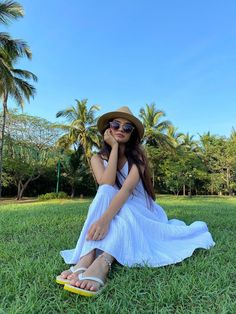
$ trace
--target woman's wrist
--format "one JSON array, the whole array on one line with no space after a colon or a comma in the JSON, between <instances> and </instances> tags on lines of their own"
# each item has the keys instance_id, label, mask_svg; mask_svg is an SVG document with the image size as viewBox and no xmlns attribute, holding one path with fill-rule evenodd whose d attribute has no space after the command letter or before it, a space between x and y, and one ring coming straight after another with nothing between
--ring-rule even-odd
<instances>
[{"instance_id":1,"label":"woman's wrist","mask_svg":"<svg viewBox=\"0 0 236 314\"><path fill-rule=\"evenodd\" d=\"M109 216L107 212L105 212L101 217L100 219L105 223L109 224L111 222L112 218L112 217Z\"/></svg>"},{"instance_id":2,"label":"woman's wrist","mask_svg":"<svg viewBox=\"0 0 236 314\"><path fill-rule=\"evenodd\" d=\"M118 148L119 145L118 142L114 142L111 146L112 150L114 148Z\"/></svg>"}]
</instances>

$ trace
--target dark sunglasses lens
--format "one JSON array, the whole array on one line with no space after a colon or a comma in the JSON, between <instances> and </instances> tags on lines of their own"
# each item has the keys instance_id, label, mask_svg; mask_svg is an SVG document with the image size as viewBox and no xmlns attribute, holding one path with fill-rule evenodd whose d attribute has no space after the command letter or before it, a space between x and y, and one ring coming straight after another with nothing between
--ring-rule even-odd
<instances>
[{"instance_id":1,"label":"dark sunglasses lens","mask_svg":"<svg viewBox=\"0 0 236 314\"><path fill-rule=\"evenodd\" d=\"M133 130L133 126L129 125L124 125L123 128L124 132L129 133L131 133Z\"/></svg>"},{"instance_id":2,"label":"dark sunglasses lens","mask_svg":"<svg viewBox=\"0 0 236 314\"><path fill-rule=\"evenodd\" d=\"M118 128L119 130L120 124L118 122L114 121L113 121L111 122L110 123L110 127L117 130Z\"/></svg>"}]
</instances>

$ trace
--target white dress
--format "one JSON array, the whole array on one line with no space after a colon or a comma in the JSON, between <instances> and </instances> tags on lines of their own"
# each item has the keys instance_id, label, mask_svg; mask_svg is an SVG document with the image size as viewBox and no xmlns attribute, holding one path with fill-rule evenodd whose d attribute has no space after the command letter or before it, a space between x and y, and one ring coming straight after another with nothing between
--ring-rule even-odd
<instances>
[{"instance_id":1,"label":"white dress","mask_svg":"<svg viewBox=\"0 0 236 314\"><path fill-rule=\"evenodd\" d=\"M188 226L182 221L175 219L169 220L164 210L151 199L146 193L140 180L134 191L110 223L109 230L104 239L97 241L86 240L87 233L92 223L99 219L99 218L108 207L110 202L119 190L116 185L112 186L107 184L100 185L97 192L89 208L86 220L75 248L71 250L66 250L59 252L67 264L76 264L82 256L94 249L98 249L106 252L113 256L120 264L131 267L140 266L158 267L177 263L192 255L195 249L200 248L208 249L215 244L205 222L197 221ZM121 170L122 175L118 173L118 177L121 183L121 185L128 173L128 161ZM104 166L108 162L104 160Z\"/></svg>"}]
</instances>

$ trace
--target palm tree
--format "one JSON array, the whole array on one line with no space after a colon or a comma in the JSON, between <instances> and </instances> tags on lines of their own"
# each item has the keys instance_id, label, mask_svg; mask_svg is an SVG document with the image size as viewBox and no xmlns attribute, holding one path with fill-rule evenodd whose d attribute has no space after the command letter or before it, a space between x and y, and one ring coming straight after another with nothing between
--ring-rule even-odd
<instances>
[{"instance_id":1,"label":"palm tree","mask_svg":"<svg viewBox=\"0 0 236 314\"><path fill-rule=\"evenodd\" d=\"M143 123L145 129L144 140L145 144L151 145L154 146L159 146L172 147L172 145L171 141L169 137L166 133L169 127L172 125L170 121L166 120L162 121L159 120L165 116L165 115L164 111L158 110L157 111L155 103L151 103L150 105L146 104L146 108L141 108L140 111L139 117L140 117Z\"/></svg>"},{"instance_id":2,"label":"palm tree","mask_svg":"<svg viewBox=\"0 0 236 314\"><path fill-rule=\"evenodd\" d=\"M81 145L90 170L93 175L90 161L92 154L92 146L99 146L99 137L97 131L95 113L97 111L101 108L95 105L91 106L88 110L87 105L87 98L80 101L76 99L76 106L71 106L62 111L57 112L56 117L65 117L69 124L67 125L59 125L65 130L69 133L64 134L59 140L58 144L64 148L68 148L74 144L76 151Z\"/></svg>"},{"instance_id":3,"label":"palm tree","mask_svg":"<svg viewBox=\"0 0 236 314\"><path fill-rule=\"evenodd\" d=\"M185 136L184 133L178 132L177 133L178 128L172 125L170 125L169 127L168 125L167 131L167 135L172 143L173 147L177 148L183 141Z\"/></svg>"},{"instance_id":4,"label":"palm tree","mask_svg":"<svg viewBox=\"0 0 236 314\"><path fill-rule=\"evenodd\" d=\"M194 135L190 135L187 131L187 133L182 135L181 140L182 140L180 144L179 145L179 146L184 147L185 150L193 152L198 153L199 148L196 142L193 138L194 138Z\"/></svg>"},{"instance_id":5,"label":"palm tree","mask_svg":"<svg viewBox=\"0 0 236 314\"><path fill-rule=\"evenodd\" d=\"M165 115L164 111L158 110L156 108L156 104L152 102L149 106L147 103L145 109L141 107L139 116L141 119L144 126L145 131L143 141L147 146L147 152L149 156L151 169L152 169L153 183L153 187L155 180L155 168L154 166L155 162L151 156L150 152L155 148L164 147L168 149L168 150L173 148L172 139L166 134L168 129L172 124L169 120L160 121Z\"/></svg>"},{"instance_id":6,"label":"palm tree","mask_svg":"<svg viewBox=\"0 0 236 314\"><path fill-rule=\"evenodd\" d=\"M0 196L1 198L2 182L2 171L3 151L4 139L6 119L8 108L7 109L8 101L9 97L12 97L15 102L23 109L24 105L25 98L28 102L32 96L34 96L36 89L27 81L31 79L37 82L37 77L32 72L25 70L14 68L14 64L15 64L18 58L13 51L12 55L3 48L0 48L0 57L4 62L9 71L10 75L2 75L0 79L0 96L2 99L3 108L2 127L1 134L0 157Z\"/></svg>"},{"instance_id":7,"label":"palm tree","mask_svg":"<svg viewBox=\"0 0 236 314\"><path fill-rule=\"evenodd\" d=\"M32 54L28 46L24 41L17 39L12 39L9 34L4 32L0 32L0 49L4 48L5 52L10 54L11 56L15 58L23 56L27 56L27 58L31 58ZM0 3L0 23L7 25L11 20L19 18L24 16L24 11L22 6L16 2L12 1L4 1ZM4 74L5 78L7 75L10 80L11 76L11 73L6 63L5 64L5 60L2 55L0 58L0 68L1 78Z\"/></svg>"}]
</instances>

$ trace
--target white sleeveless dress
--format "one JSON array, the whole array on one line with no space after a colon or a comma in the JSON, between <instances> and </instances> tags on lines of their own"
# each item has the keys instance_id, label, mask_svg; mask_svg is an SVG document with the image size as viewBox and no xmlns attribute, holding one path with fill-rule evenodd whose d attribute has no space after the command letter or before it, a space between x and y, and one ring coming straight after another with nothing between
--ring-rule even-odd
<instances>
[{"instance_id":1,"label":"white sleeveless dress","mask_svg":"<svg viewBox=\"0 0 236 314\"><path fill-rule=\"evenodd\" d=\"M80 258L92 250L96 249L107 252L114 257L120 264L131 267L140 266L158 267L177 263L192 255L195 249L200 248L208 249L215 244L205 222L197 221L188 226L182 221L175 219L168 220L167 216L164 210L151 199L146 193L140 180L133 193L128 199L113 219L110 224L108 233L103 240L96 241L86 240L87 233L92 223L99 219L99 218L108 207L110 202L119 190L116 185L112 186L107 184L100 185L97 192L89 208L86 220L75 248L71 250L66 250L59 252L67 264L76 264ZM123 182L128 173L128 161L118 174L119 182ZM108 162L104 160L104 166Z\"/></svg>"}]
</instances>

